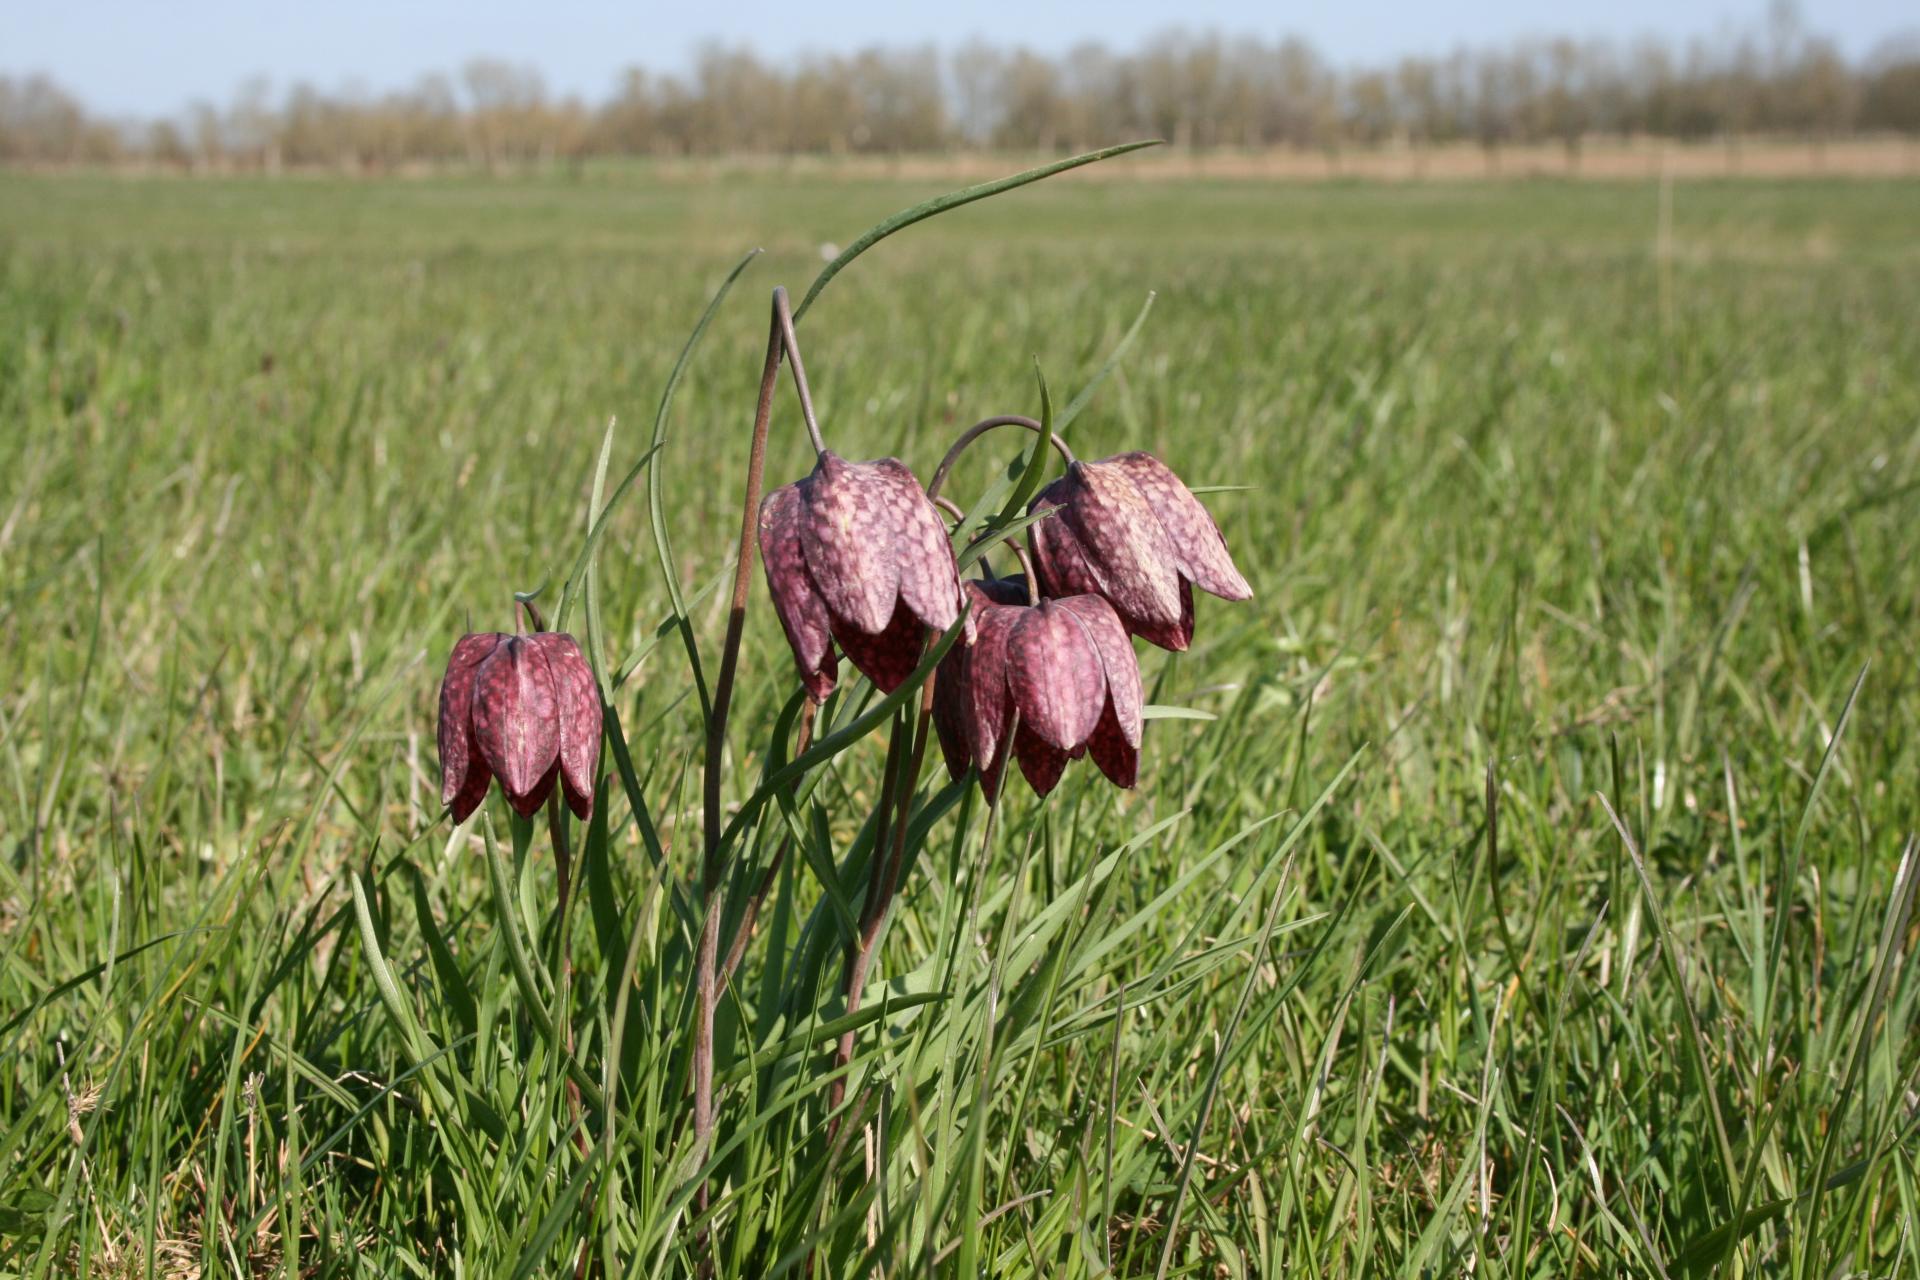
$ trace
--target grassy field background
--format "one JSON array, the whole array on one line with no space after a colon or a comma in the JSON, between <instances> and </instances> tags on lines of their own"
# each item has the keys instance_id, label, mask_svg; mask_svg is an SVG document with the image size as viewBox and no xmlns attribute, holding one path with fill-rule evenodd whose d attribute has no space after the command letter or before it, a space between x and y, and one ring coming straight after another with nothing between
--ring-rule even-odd
<instances>
[{"instance_id":1,"label":"grassy field background","mask_svg":"<svg viewBox=\"0 0 1920 1280\"><path fill-rule=\"evenodd\" d=\"M432 742L437 679L460 631L512 628L511 591L559 587L580 547L596 454L611 417L615 475L642 456L664 378L706 300L744 250L763 245L692 361L656 465L694 627L713 662L771 285L804 288L831 246L937 186L768 174L663 182L638 172L580 180L274 181L0 175L0 1273L39 1276L693 1274L705 1229L723 1275L814 1274L1081 1276L1901 1276L1920 1268L1913 893L1920 778L1920 186L1901 182L1680 183L1642 184L1044 183L905 231L838 278L801 326L826 436L847 456L900 455L925 478L953 432L988 413L1035 412L1034 359L1062 401L1090 379L1153 290L1140 339L1068 434L1082 457L1147 447L1208 496L1257 598L1239 607L1204 598L1191 653L1140 649L1151 701L1216 716L1151 722L1138 791L1118 794L1082 763L1044 809L1016 785L984 853L980 807L928 766L924 829L868 998L939 995L861 1029L858 1134L829 1145L821 1022L838 1008L836 923L820 875L857 877L884 734L827 769L819 841L787 863L723 1022L714 1207L698 1228L686 1083L688 927L679 909L698 871L698 719L641 497L617 507L598 561L604 653L637 665L615 698L663 861L656 865L620 781L603 790L566 1005L582 1061L620 1100L579 1120L514 984L477 834L449 842ZM728 796L751 791L794 674L756 573ZM521 922L553 948L553 864L541 851L521 866ZM784 483L811 462L783 388L767 476ZM352 902L354 874L409 1021L397 1025ZM960 470L975 491L1016 447L1001 441ZM736 875L751 879L781 832L766 823Z\"/></svg>"}]
</instances>

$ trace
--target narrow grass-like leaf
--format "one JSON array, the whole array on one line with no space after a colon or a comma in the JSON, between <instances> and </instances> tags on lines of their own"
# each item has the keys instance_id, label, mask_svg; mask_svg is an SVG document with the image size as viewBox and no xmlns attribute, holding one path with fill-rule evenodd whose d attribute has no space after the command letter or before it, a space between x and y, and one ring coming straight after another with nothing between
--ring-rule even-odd
<instances>
[{"instance_id":1,"label":"narrow grass-like leaf","mask_svg":"<svg viewBox=\"0 0 1920 1280\"><path fill-rule=\"evenodd\" d=\"M1855 1091L1865 1073L1891 982L1896 958L1905 947L1914 910L1916 891L1920 889L1920 842L1910 835L1900 858L1860 1013L1855 1023L1853 1050L1842 1086L1829 1114L1830 1118L1821 1143L1805 1221L1801 1273L1803 1279L1814 1274L1815 1259L1819 1258L1819 1218L1833 1160Z\"/></svg>"},{"instance_id":2,"label":"narrow grass-like leaf","mask_svg":"<svg viewBox=\"0 0 1920 1280\"><path fill-rule=\"evenodd\" d=\"M1126 332L1094 375L1060 414L1054 429L1064 432L1091 401L1101 385L1118 367L1142 329L1155 301L1155 294L1149 293L1140 310Z\"/></svg>"},{"instance_id":3,"label":"narrow grass-like leaf","mask_svg":"<svg viewBox=\"0 0 1920 1280\"><path fill-rule=\"evenodd\" d=\"M561 599L556 611L554 626L555 630L564 630L570 615L573 601L578 595L577 584L581 583L618 504L642 473L647 471L659 451L651 447L627 472L607 500L598 517L593 523L563 585ZM516 594L516 599L532 601L540 591Z\"/></svg>"},{"instance_id":4,"label":"narrow grass-like leaf","mask_svg":"<svg viewBox=\"0 0 1920 1280\"><path fill-rule=\"evenodd\" d=\"M1721 1192L1729 1211L1741 1179L1713 1078L1708 1046L1684 975L1679 966L1679 942L1670 930L1636 842L1604 794L1598 797L1626 848L1643 891L1645 903L1659 937L1662 959L1686 1019L1691 1063L1705 1102L1723 1179Z\"/></svg>"},{"instance_id":5,"label":"narrow grass-like leaf","mask_svg":"<svg viewBox=\"0 0 1920 1280\"><path fill-rule=\"evenodd\" d=\"M360 876L351 877L353 902L363 945L375 986L407 1049L409 1058L416 1063L427 1061L433 1054L405 998L400 991L382 954L376 929L368 907ZM457 1114L452 1098L433 1074L429 1073L424 1078L439 1107L450 1118Z\"/></svg>"},{"instance_id":6,"label":"narrow grass-like leaf","mask_svg":"<svg viewBox=\"0 0 1920 1280\"><path fill-rule=\"evenodd\" d=\"M648 488L649 519L658 560L674 614L673 621L681 637L700 704L703 723L711 714L711 699L705 680L697 643L682 591L664 505L661 473L657 469L650 474ZM682 375L698 345L736 280L761 251L756 248L742 257L722 281L683 346L663 389L654 419L650 453L664 449L667 421Z\"/></svg>"},{"instance_id":7,"label":"narrow grass-like leaf","mask_svg":"<svg viewBox=\"0 0 1920 1280\"><path fill-rule=\"evenodd\" d=\"M530 948L519 926L508 870L493 831L490 817L482 815L487 867L494 898L496 925L504 938L511 968L524 1006L536 1029L591 1105L598 1108L604 1105L600 1086L566 1051L535 974Z\"/></svg>"},{"instance_id":8,"label":"narrow grass-like leaf","mask_svg":"<svg viewBox=\"0 0 1920 1280\"><path fill-rule=\"evenodd\" d=\"M410 861L404 863L410 882L417 923L428 949L442 997L448 1004L463 1032L471 1034L477 1030L477 1008L465 978L447 945L433 914L423 876Z\"/></svg>"},{"instance_id":9,"label":"narrow grass-like leaf","mask_svg":"<svg viewBox=\"0 0 1920 1280\"><path fill-rule=\"evenodd\" d=\"M1212 1069L1200 1096L1199 1109L1181 1164L1164 1232L1165 1241L1156 1271L1156 1280L1166 1280L1179 1238L1179 1223L1193 1175L1194 1164L1206 1127L1235 1034L1246 1013L1283 905L1288 893L1287 873L1282 870L1253 956L1237 1002L1225 1025ZM1292 847L1328 800L1338 790L1359 759L1357 755L1350 760L1281 842L1283 851Z\"/></svg>"},{"instance_id":10,"label":"narrow grass-like leaf","mask_svg":"<svg viewBox=\"0 0 1920 1280\"><path fill-rule=\"evenodd\" d=\"M929 646L913 673L895 690L873 704L853 720L814 742L808 749L768 775L743 804L723 832L721 847L730 849L743 827L757 819L762 808L775 792L851 746L919 694L920 688L932 675L945 653L956 641L966 625L965 612Z\"/></svg>"},{"instance_id":11,"label":"narrow grass-like leaf","mask_svg":"<svg viewBox=\"0 0 1920 1280\"><path fill-rule=\"evenodd\" d=\"M948 193L903 210L871 228L858 237L823 268L793 312L796 323L832 279L856 258L882 240L911 225L955 208L1029 184L1066 171L1160 144L1159 139L1130 142L1074 156L1003 178Z\"/></svg>"}]
</instances>

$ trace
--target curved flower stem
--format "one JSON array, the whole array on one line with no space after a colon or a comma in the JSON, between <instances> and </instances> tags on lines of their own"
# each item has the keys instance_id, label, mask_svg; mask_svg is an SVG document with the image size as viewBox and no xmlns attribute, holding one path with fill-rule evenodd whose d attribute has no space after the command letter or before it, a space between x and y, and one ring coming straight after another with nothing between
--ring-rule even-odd
<instances>
[{"instance_id":1,"label":"curved flower stem","mask_svg":"<svg viewBox=\"0 0 1920 1280\"><path fill-rule=\"evenodd\" d=\"M1025 577L1029 605L1038 604L1037 581L1034 566L1025 548L1019 540L1009 536L1003 540L1010 549L1021 566ZM957 504L948 499L936 495L931 499L935 506L953 516L957 523L965 520L965 513Z\"/></svg>"},{"instance_id":2,"label":"curved flower stem","mask_svg":"<svg viewBox=\"0 0 1920 1280\"><path fill-rule=\"evenodd\" d=\"M936 468L926 490L930 498L937 496L948 474L962 452L978 438L990 430L1004 426L1017 426L1045 435L1067 464L1071 464L1077 460L1066 442L1058 435L1048 431L1039 421L1026 416L1009 414L987 418L966 429L955 441Z\"/></svg>"},{"instance_id":3,"label":"curved flower stem","mask_svg":"<svg viewBox=\"0 0 1920 1280\"><path fill-rule=\"evenodd\" d=\"M825 452L825 446L819 429L790 311L786 292L783 287L775 287L773 298L773 311L776 328L790 367L806 430L817 455Z\"/></svg>"},{"instance_id":4,"label":"curved flower stem","mask_svg":"<svg viewBox=\"0 0 1920 1280\"><path fill-rule=\"evenodd\" d=\"M775 286L772 299L772 320L754 419L731 599L720 667L716 679L708 730L704 781L705 859L702 884L711 893L719 871L718 859L721 831L720 766L752 572L757 551L756 524L762 496L766 447L778 370L783 352L790 361L806 427L816 450L825 451L813 411L784 287Z\"/></svg>"}]
</instances>

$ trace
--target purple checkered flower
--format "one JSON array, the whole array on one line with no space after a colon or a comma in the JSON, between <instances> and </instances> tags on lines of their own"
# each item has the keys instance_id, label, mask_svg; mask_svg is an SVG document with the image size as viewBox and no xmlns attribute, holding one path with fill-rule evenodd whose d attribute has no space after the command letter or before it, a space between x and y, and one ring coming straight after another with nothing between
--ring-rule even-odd
<instances>
[{"instance_id":1,"label":"purple checkered flower","mask_svg":"<svg viewBox=\"0 0 1920 1280\"><path fill-rule=\"evenodd\" d=\"M1032 527L1032 552L1042 593L1055 598L1091 593L1107 599L1129 632L1167 650L1186 650L1193 634L1193 586L1232 602L1251 598L1251 588L1235 566L1215 520L1181 480L1159 460L1143 452L1129 452L1093 462L1071 462L1066 475L1040 491L1028 510L1057 509Z\"/></svg>"},{"instance_id":2,"label":"purple checkered flower","mask_svg":"<svg viewBox=\"0 0 1920 1280\"><path fill-rule=\"evenodd\" d=\"M767 494L759 514L759 542L770 593L808 693L819 702L837 685L835 646L884 693L893 691L908 678L921 658L927 630L944 631L959 617L961 597L956 564L944 524L913 473L896 458L851 463L826 450L810 475Z\"/></svg>"},{"instance_id":3,"label":"purple checkered flower","mask_svg":"<svg viewBox=\"0 0 1920 1280\"><path fill-rule=\"evenodd\" d=\"M567 804L581 820L591 815L603 729L601 702L590 670L573 636L548 632L531 635L480 633L465 635L454 647L441 688L438 732L443 799L456 823L465 821L484 799L491 781L497 777L511 806L524 817L535 813L560 781Z\"/></svg>"},{"instance_id":4,"label":"purple checkered flower","mask_svg":"<svg viewBox=\"0 0 1920 1280\"><path fill-rule=\"evenodd\" d=\"M1036 793L1045 796L1056 786L1068 762L1087 754L1110 780L1125 789L1135 785L1142 732L1143 692L1135 655L1122 622L1107 601L1090 593L1028 605L1023 581L967 582L972 603L973 637L950 647L937 672L933 708L934 722L950 774L957 780L976 768L988 799L995 796L1010 753Z\"/></svg>"}]
</instances>

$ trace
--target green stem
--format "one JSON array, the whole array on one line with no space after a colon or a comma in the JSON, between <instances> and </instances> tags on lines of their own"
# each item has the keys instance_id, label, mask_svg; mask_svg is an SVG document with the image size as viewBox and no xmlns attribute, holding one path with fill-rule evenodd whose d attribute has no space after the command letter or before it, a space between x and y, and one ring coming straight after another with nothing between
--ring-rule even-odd
<instances>
[{"instance_id":1,"label":"green stem","mask_svg":"<svg viewBox=\"0 0 1920 1280\"><path fill-rule=\"evenodd\" d=\"M493 892L497 922L505 937L510 965L525 1005L538 1033L546 1040L563 1063L568 1077L579 1089L587 1104L600 1111L604 1106L604 1095L600 1086L581 1068L563 1042L541 995L528 945L517 921L507 868L492 828L488 819L483 825L489 875ZM524 856L525 848L516 830L516 856Z\"/></svg>"}]
</instances>

